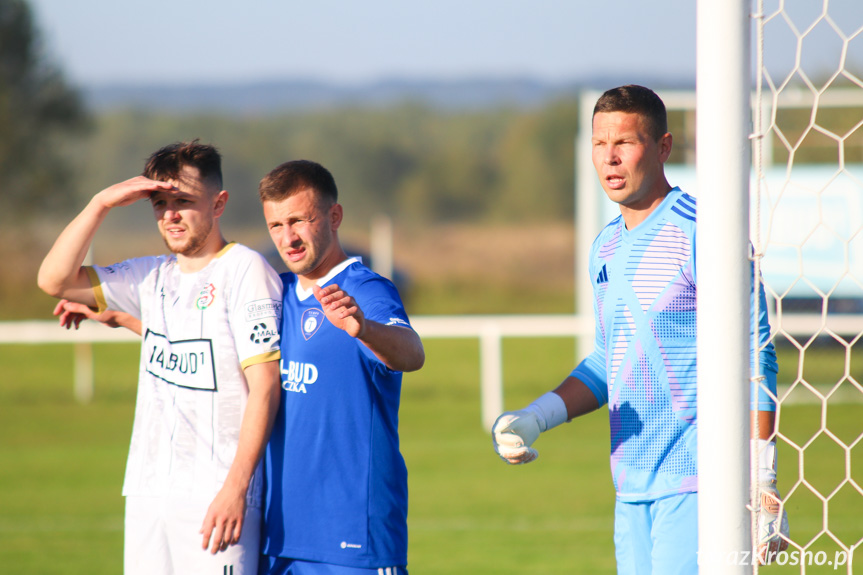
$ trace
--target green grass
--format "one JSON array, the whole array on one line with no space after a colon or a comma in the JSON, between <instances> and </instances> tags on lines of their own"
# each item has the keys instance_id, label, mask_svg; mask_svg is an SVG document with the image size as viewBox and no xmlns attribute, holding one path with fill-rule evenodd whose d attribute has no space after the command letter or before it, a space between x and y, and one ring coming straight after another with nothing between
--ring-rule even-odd
<instances>
[{"instance_id":1,"label":"green grass","mask_svg":"<svg viewBox=\"0 0 863 575\"><path fill-rule=\"evenodd\" d=\"M402 449L408 464L410 488L410 570L417 575L447 574L465 569L478 574L569 573L614 574L615 570L612 535L614 495L608 468L608 422L602 411L545 434L537 445L541 458L530 466L505 466L492 451L490 438L480 422L478 344L477 340L427 340L427 367L405 377L400 418ZM0 562L5 572L36 574L116 574L122 569L123 501L120 492L134 408L137 354L134 344L95 345L95 396L91 405L78 405L72 395L72 346L0 346L3 377L0 386ZM832 434L852 448L846 465L845 451L822 428L822 407L808 404L788 406L781 411L780 430L795 442L809 445L802 454L785 444L780 443L780 488L789 495L787 505L794 539L831 555L837 547L822 530L822 500L809 489L836 493L829 499L829 529L848 545L863 540L863 497L845 478L863 483L863 425L860 404L828 403L824 413ZM557 384L573 368L575 343L571 338L510 339L504 340L505 408L518 408ZM800 567L771 567L769 573L800 573ZM807 568L807 573L834 572L826 567Z\"/></svg>"},{"instance_id":2,"label":"green grass","mask_svg":"<svg viewBox=\"0 0 863 575\"><path fill-rule=\"evenodd\" d=\"M0 360L4 373L0 393L0 544L0 564L13 573L112 574L122 572L123 499L120 494L134 406L137 354L135 345L96 346L96 400L88 406L77 405L72 394L72 346L45 345L41 346L0 346Z\"/></svg>"},{"instance_id":3,"label":"green grass","mask_svg":"<svg viewBox=\"0 0 863 575\"><path fill-rule=\"evenodd\" d=\"M556 285L535 285L527 286L501 282L489 282L480 292L476 288L475 277L462 279L446 278L439 282L425 281L421 287L408 291L406 299L406 305L412 315L443 315L512 313L512 301L519 301L518 314L546 314L573 313L575 305L575 299L572 291L562 290ZM533 296L529 298L521 297L528 289Z\"/></svg>"}]
</instances>

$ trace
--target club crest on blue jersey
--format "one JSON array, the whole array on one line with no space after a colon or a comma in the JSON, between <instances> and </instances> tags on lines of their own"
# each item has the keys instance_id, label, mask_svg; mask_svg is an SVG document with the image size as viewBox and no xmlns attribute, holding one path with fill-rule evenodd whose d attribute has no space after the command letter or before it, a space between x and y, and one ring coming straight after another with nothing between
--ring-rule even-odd
<instances>
[{"instance_id":1,"label":"club crest on blue jersey","mask_svg":"<svg viewBox=\"0 0 863 575\"><path fill-rule=\"evenodd\" d=\"M321 309L309 308L304 311L301 318L301 330L305 340L309 340L318 330L325 320L324 314Z\"/></svg>"}]
</instances>

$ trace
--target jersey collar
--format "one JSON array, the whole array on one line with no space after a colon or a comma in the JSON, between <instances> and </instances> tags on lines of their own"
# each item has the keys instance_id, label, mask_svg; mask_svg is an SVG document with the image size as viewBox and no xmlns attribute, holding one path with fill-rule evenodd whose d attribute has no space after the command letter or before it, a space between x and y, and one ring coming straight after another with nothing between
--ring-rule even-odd
<instances>
[{"instance_id":1,"label":"jersey collar","mask_svg":"<svg viewBox=\"0 0 863 575\"><path fill-rule=\"evenodd\" d=\"M336 276L354 262L360 262L360 259L356 257L351 257L334 266L325 276L318 279L315 284L321 287L328 283ZM297 281L295 287L297 297L301 302L313 295L313 288L305 289L302 288L299 281Z\"/></svg>"}]
</instances>

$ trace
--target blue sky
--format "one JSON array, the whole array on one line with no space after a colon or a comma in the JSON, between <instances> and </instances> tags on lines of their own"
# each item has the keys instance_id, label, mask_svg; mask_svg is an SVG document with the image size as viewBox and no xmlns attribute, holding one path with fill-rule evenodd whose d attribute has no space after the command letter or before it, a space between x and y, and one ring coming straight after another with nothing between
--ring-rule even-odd
<instances>
[{"instance_id":1,"label":"blue sky","mask_svg":"<svg viewBox=\"0 0 863 575\"><path fill-rule=\"evenodd\" d=\"M239 83L258 80L315 79L344 84L366 83L385 78L453 79L524 76L542 80L568 82L595 76L645 83L664 79L694 83L696 0L394 0L97 0L30 0L49 49L75 83L94 85L109 83L144 84ZM863 11L858 0L787 0L788 18L776 17L768 25L768 39L775 42L766 59L784 72L794 67L798 35L813 27L802 43L802 64L812 75L829 75L843 48L836 30L853 39L847 46L852 67L863 68L863 33L853 37L863 26ZM773 14L781 0L764 0L764 13ZM826 3L831 19L814 26Z\"/></svg>"},{"instance_id":2,"label":"blue sky","mask_svg":"<svg viewBox=\"0 0 863 575\"><path fill-rule=\"evenodd\" d=\"M695 0L663 0L661 12L654 3L641 0L594 1L574 0L356 0L280 1L272 0L31 0L51 53L59 60L71 79L79 83L234 82L265 79L312 78L348 84L393 77L449 79L522 75L550 81L571 81L585 75L610 74L639 79L660 76L678 79L695 78Z\"/></svg>"}]
</instances>

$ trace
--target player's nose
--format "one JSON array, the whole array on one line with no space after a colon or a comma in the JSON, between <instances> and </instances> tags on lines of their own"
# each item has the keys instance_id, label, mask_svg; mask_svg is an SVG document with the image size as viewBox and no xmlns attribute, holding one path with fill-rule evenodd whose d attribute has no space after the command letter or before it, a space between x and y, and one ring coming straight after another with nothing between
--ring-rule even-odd
<instances>
[{"instance_id":1,"label":"player's nose","mask_svg":"<svg viewBox=\"0 0 863 575\"><path fill-rule=\"evenodd\" d=\"M180 215L179 211L174 209L169 208L164 211L163 219L170 222L175 222L180 219Z\"/></svg>"},{"instance_id":2,"label":"player's nose","mask_svg":"<svg viewBox=\"0 0 863 575\"><path fill-rule=\"evenodd\" d=\"M295 243L299 240L299 237L294 231L290 225L282 226L282 231L279 236L278 240L280 245L284 247L293 247Z\"/></svg>"}]
</instances>

